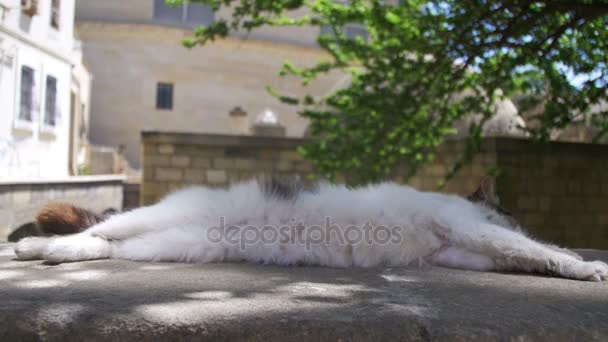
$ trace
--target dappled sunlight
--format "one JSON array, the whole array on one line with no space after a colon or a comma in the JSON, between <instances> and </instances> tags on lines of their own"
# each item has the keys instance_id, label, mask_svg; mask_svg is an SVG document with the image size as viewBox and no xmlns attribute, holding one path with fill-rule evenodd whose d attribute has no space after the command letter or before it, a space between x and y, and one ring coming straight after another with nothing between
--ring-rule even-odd
<instances>
[{"instance_id":1,"label":"dappled sunlight","mask_svg":"<svg viewBox=\"0 0 608 342\"><path fill-rule=\"evenodd\" d=\"M383 292L363 284L357 284L347 277L342 277L341 283L333 283L329 277L323 281L298 281L307 278L300 271L327 271L320 268L305 269L301 268L286 268L267 266L262 266L272 273L279 271L286 276L271 275L266 279L253 277L249 287L242 284L225 283L226 279L215 278L217 270L210 270L207 279L218 279L216 283L212 280L204 281L200 286L204 288L221 284L228 285L226 290L222 290L210 288L204 291L195 291L183 294L181 299L173 301L163 301L159 303L144 303L135 307L134 312L142 315L148 320L162 322L171 322L175 321L184 322L203 319L216 319L237 315L241 317L266 317L270 315L295 314L301 314L323 308L329 309L356 305L368 296L381 296ZM227 264L221 272L222 275L235 271L235 264ZM237 265L239 269L250 271L246 265ZM297 304L298 310L294 312L292 307Z\"/></svg>"},{"instance_id":2,"label":"dappled sunlight","mask_svg":"<svg viewBox=\"0 0 608 342\"><path fill-rule=\"evenodd\" d=\"M314 322L314 327L359 324L368 325L380 322L394 328L439 320L453 326L473 328L493 321L483 313L489 305L500 308L500 316L507 320L520 322L522 316L538 318L546 327L564 325L553 322L562 316L554 308L560 306L576 311L592 312L597 316L608 304L605 283L589 283L546 277L464 271L434 267L416 268L337 269L318 267L285 267L240 263L206 264L140 263L118 260L93 261L49 266L40 261L15 262L3 257L0 263L8 267L0 270L0 297L5 298L0 313L23 318L27 324L43 322L47 326L61 331L92 322L109 322L119 330L125 319L135 326L154 326L169 330L196 327L215 327L217 323L229 331L237 331L248 325L254 332L262 324L273 327L282 326L295 329L305 322Z\"/></svg>"},{"instance_id":3,"label":"dappled sunlight","mask_svg":"<svg viewBox=\"0 0 608 342\"><path fill-rule=\"evenodd\" d=\"M15 256L14 252L12 248L2 247L4 248L0 248L0 256L4 256L13 257Z\"/></svg>"},{"instance_id":4,"label":"dappled sunlight","mask_svg":"<svg viewBox=\"0 0 608 342\"><path fill-rule=\"evenodd\" d=\"M193 299L210 300L223 300L228 299L232 297L232 293L225 291L205 291L201 292L197 292L186 294L183 296L185 297Z\"/></svg>"},{"instance_id":5,"label":"dappled sunlight","mask_svg":"<svg viewBox=\"0 0 608 342\"><path fill-rule=\"evenodd\" d=\"M312 303L316 305L337 305L352 304L362 299L361 296L368 292L373 292L377 291L366 286L355 284L330 284L303 282L299 282L279 287L274 292L288 296L290 300L295 300L299 302Z\"/></svg>"},{"instance_id":6,"label":"dappled sunlight","mask_svg":"<svg viewBox=\"0 0 608 342\"><path fill-rule=\"evenodd\" d=\"M436 310L429 306L421 305L408 304L392 303L387 303L385 306L387 309L402 313L407 312L414 316L430 318L437 316Z\"/></svg>"},{"instance_id":7,"label":"dappled sunlight","mask_svg":"<svg viewBox=\"0 0 608 342\"><path fill-rule=\"evenodd\" d=\"M180 300L155 304L144 304L138 306L133 310L148 320L152 321L165 323L180 322L184 323L205 320L211 321L235 315L242 316L252 316L250 315L263 316L269 312L286 311L290 310L286 306L275 304L270 301L265 301L263 306L259 305L252 305L250 300L246 298L236 297L232 297L221 300Z\"/></svg>"},{"instance_id":8,"label":"dappled sunlight","mask_svg":"<svg viewBox=\"0 0 608 342\"><path fill-rule=\"evenodd\" d=\"M21 276L25 274L26 273L22 271L8 270L0 270L0 281L3 280L7 280L13 278L15 278Z\"/></svg>"},{"instance_id":9,"label":"dappled sunlight","mask_svg":"<svg viewBox=\"0 0 608 342\"><path fill-rule=\"evenodd\" d=\"M49 265L39 260L33 261L13 261L0 261L0 281L5 281L7 285L22 289L39 289L62 288L68 287L76 282L97 282L110 275L113 271L102 269L90 269L93 263L69 263L58 265Z\"/></svg>"},{"instance_id":10,"label":"dappled sunlight","mask_svg":"<svg viewBox=\"0 0 608 342\"><path fill-rule=\"evenodd\" d=\"M333 295L347 295L355 292L368 291L373 291L373 290L365 286L357 284L334 284L326 283L328 284L305 282L299 282L277 287L274 292L298 294L299 293L309 293Z\"/></svg>"},{"instance_id":11,"label":"dappled sunlight","mask_svg":"<svg viewBox=\"0 0 608 342\"><path fill-rule=\"evenodd\" d=\"M87 307L83 305L75 303L59 303L57 304L52 304L46 305L40 308L37 313L38 318L48 323L57 325L64 326L76 320L79 315L87 311Z\"/></svg>"},{"instance_id":12,"label":"dappled sunlight","mask_svg":"<svg viewBox=\"0 0 608 342\"><path fill-rule=\"evenodd\" d=\"M70 285L70 281L65 281L54 279L42 279L38 280L29 280L13 282L12 284L17 287L27 289L36 289L49 288L62 287L66 287Z\"/></svg>"},{"instance_id":13,"label":"dappled sunlight","mask_svg":"<svg viewBox=\"0 0 608 342\"><path fill-rule=\"evenodd\" d=\"M98 280L102 278L110 275L110 271L92 270L86 270L82 271L68 272L60 274L61 277L69 280L80 281L91 281Z\"/></svg>"},{"instance_id":14,"label":"dappled sunlight","mask_svg":"<svg viewBox=\"0 0 608 342\"><path fill-rule=\"evenodd\" d=\"M6 262L0 262L0 270L5 269L9 269L22 268L23 266L23 262L17 261L8 261Z\"/></svg>"},{"instance_id":15,"label":"dappled sunlight","mask_svg":"<svg viewBox=\"0 0 608 342\"><path fill-rule=\"evenodd\" d=\"M411 276L406 276L391 274L381 274L380 277L385 280L389 282L400 282L411 283L420 282L420 281L419 277Z\"/></svg>"},{"instance_id":16,"label":"dappled sunlight","mask_svg":"<svg viewBox=\"0 0 608 342\"><path fill-rule=\"evenodd\" d=\"M175 265L167 264L153 264L149 265L147 264L142 265L144 266L139 267L139 270L146 271L164 271L172 269L174 266Z\"/></svg>"},{"instance_id":17,"label":"dappled sunlight","mask_svg":"<svg viewBox=\"0 0 608 342\"><path fill-rule=\"evenodd\" d=\"M65 263L56 265L53 265L49 264L48 266L52 267L56 271L65 271L80 270L84 268L88 268L89 264L85 262L73 262L69 263Z\"/></svg>"}]
</instances>

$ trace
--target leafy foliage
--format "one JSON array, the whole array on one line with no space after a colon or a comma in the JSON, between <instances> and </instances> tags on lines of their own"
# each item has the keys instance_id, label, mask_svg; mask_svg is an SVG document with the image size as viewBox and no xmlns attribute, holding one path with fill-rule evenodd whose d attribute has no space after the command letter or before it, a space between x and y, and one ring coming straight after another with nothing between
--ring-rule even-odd
<instances>
[{"instance_id":1,"label":"leafy foliage","mask_svg":"<svg viewBox=\"0 0 608 342\"><path fill-rule=\"evenodd\" d=\"M600 136L608 131L608 112L590 114L590 107L607 98L608 66L608 0L405 0L401 1L357 0L342 2L327 0L196 0L217 9L231 8L232 16L195 30L195 37L183 43L191 48L228 35L234 31L251 30L263 26L297 26L308 25L329 28L333 34L320 34L318 43L332 58L305 69L285 62L280 74L298 76L304 84L314 81L316 77L334 70L350 75L352 83L323 98L292 98L275 94L284 102L304 106L300 114L310 119L312 134L320 138L303 148L302 153L314 162L320 171L330 177L342 174L352 183L364 183L384 178L405 161L411 173L433 158L433 150L452 134L455 121L471 113L483 113L483 121L471 125L467 151L451 173L473 156L479 145L482 125L493 115L493 104L499 97L525 94L527 99L542 99L545 110L528 119L534 123L527 128L533 137L548 140L553 129L565 127L581 117L597 127ZM350 38L344 31L345 25L359 24L367 29L369 37ZM294 17L293 10L306 7L308 15ZM169 4L180 5L185 0L167 0ZM538 101L524 101L530 108Z\"/></svg>"}]
</instances>

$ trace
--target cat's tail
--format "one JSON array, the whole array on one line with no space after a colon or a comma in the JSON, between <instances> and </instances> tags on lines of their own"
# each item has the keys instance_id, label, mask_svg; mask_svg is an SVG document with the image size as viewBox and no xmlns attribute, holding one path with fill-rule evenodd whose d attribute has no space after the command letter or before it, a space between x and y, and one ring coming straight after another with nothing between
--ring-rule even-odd
<instances>
[{"instance_id":1,"label":"cat's tail","mask_svg":"<svg viewBox=\"0 0 608 342\"><path fill-rule=\"evenodd\" d=\"M106 216L99 215L89 210L72 205L68 203L56 202L48 205L40 209L36 217L36 224L41 233L48 235L66 235L78 233L85 230L90 227L105 220Z\"/></svg>"}]
</instances>

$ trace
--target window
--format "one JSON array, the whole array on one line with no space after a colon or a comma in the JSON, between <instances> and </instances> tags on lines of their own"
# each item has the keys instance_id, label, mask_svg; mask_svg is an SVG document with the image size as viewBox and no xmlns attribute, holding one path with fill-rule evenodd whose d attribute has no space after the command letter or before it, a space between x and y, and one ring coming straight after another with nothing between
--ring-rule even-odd
<instances>
[{"instance_id":1,"label":"window","mask_svg":"<svg viewBox=\"0 0 608 342\"><path fill-rule=\"evenodd\" d=\"M345 36L350 39L355 39L360 36L365 42L369 42L369 34L365 25L361 23L348 23L343 26L342 30ZM320 32L322 34L326 34L332 36L336 35L333 29L329 24L321 25ZM349 6L348 2L341 0L334 1L342 6Z\"/></svg>"},{"instance_id":2,"label":"window","mask_svg":"<svg viewBox=\"0 0 608 342\"><path fill-rule=\"evenodd\" d=\"M34 108L34 70L27 66L22 66L21 73L20 96L20 104L19 119L25 121L32 121Z\"/></svg>"},{"instance_id":3,"label":"window","mask_svg":"<svg viewBox=\"0 0 608 342\"><path fill-rule=\"evenodd\" d=\"M47 76L46 81L46 88L45 109L44 124L48 126L55 126L57 117L57 79L51 76Z\"/></svg>"},{"instance_id":4,"label":"window","mask_svg":"<svg viewBox=\"0 0 608 342\"><path fill-rule=\"evenodd\" d=\"M206 25L213 23L214 19L214 13L209 6L199 3L188 3L186 9L185 21L192 24L197 25L205 24Z\"/></svg>"},{"instance_id":5,"label":"window","mask_svg":"<svg viewBox=\"0 0 608 342\"><path fill-rule=\"evenodd\" d=\"M346 24L343 28L343 32L347 38L352 39L356 39L356 37L361 37L365 42L369 42L369 35L365 26L358 24L350 23L352 24ZM321 34L325 34L333 36L334 32L330 25L322 25L321 28Z\"/></svg>"},{"instance_id":6,"label":"window","mask_svg":"<svg viewBox=\"0 0 608 342\"><path fill-rule=\"evenodd\" d=\"M173 84L167 83L158 83L157 85L156 104L156 108L159 109L171 110L173 107Z\"/></svg>"},{"instance_id":7,"label":"window","mask_svg":"<svg viewBox=\"0 0 608 342\"><path fill-rule=\"evenodd\" d=\"M366 27L361 25L353 24L349 24L344 26L344 32L346 36L352 39L356 39L356 37L360 37L364 40L362 41L368 42L369 36Z\"/></svg>"},{"instance_id":8,"label":"window","mask_svg":"<svg viewBox=\"0 0 608 342\"><path fill-rule=\"evenodd\" d=\"M51 5L51 14L50 21L51 27L56 28L54 29L59 29L60 25L60 11L61 7L60 2L62 0L52 0Z\"/></svg>"},{"instance_id":9,"label":"window","mask_svg":"<svg viewBox=\"0 0 608 342\"><path fill-rule=\"evenodd\" d=\"M208 6L201 3L194 3L190 2L178 7L172 7L167 5L164 0L155 0L154 9L154 18L157 20L173 24L178 24L189 26L208 25L214 22L214 11Z\"/></svg>"},{"instance_id":10,"label":"window","mask_svg":"<svg viewBox=\"0 0 608 342\"><path fill-rule=\"evenodd\" d=\"M167 21L172 21L181 22L183 18L183 6L177 7L172 7L167 5L164 0L155 0L154 13L154 18Z\"/></svg>"}]
</instances>

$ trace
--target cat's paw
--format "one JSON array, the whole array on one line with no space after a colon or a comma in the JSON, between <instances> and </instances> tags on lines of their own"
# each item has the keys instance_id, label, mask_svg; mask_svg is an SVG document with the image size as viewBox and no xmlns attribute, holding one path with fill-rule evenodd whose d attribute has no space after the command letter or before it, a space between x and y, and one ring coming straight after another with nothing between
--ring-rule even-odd
<instances>
[{"instance_id":1,"label":"cat's paw","mask_svg":"<svg viewBox=\"0 0 608 342\"><path fill-rule=\"evenodd\" d=\"M591 268L595 273L587 280L596 281L601 281L608 280L608 264L605 263L601 261L593 261L587 263L591 264Z\"/></svg>"},{"instance_id":2,"label":"cat's paw","mask_svg":"<svg viewBox=\"0 0 608 342\"><path fill-rule=\"evenodd\" d=\"M22 239L18 241L14 249L14 252L18 260L35 260L43 258L43 252L46 247L51 240L45 237L28 237Z\"/></svg>"},{"instance_id":3,"label":"cat's paw","mask_svg":"<svg viewBox=\"0 0 608 342\"><path fill-rule=\"evenodd\" d=\"M601 261L592 261L590 262L581 262L574 264L571 270L573 278L582 280L593 281L601 281L608 280L608 264Z\"/></svg>"},{"instance_id":4,"label":"cat's paw","mask_svg":"<svg viewBox=\"0 0 608 342\"><path fill-rule=\"evenodd\" d=\"M56 263L89 260L109 258L111 249L109 242L100 237L93 236L86 234L78 234L70 236L58 238L49 243L44 250L42 257L49 262Z\"/></svg>"}]
</instances>

